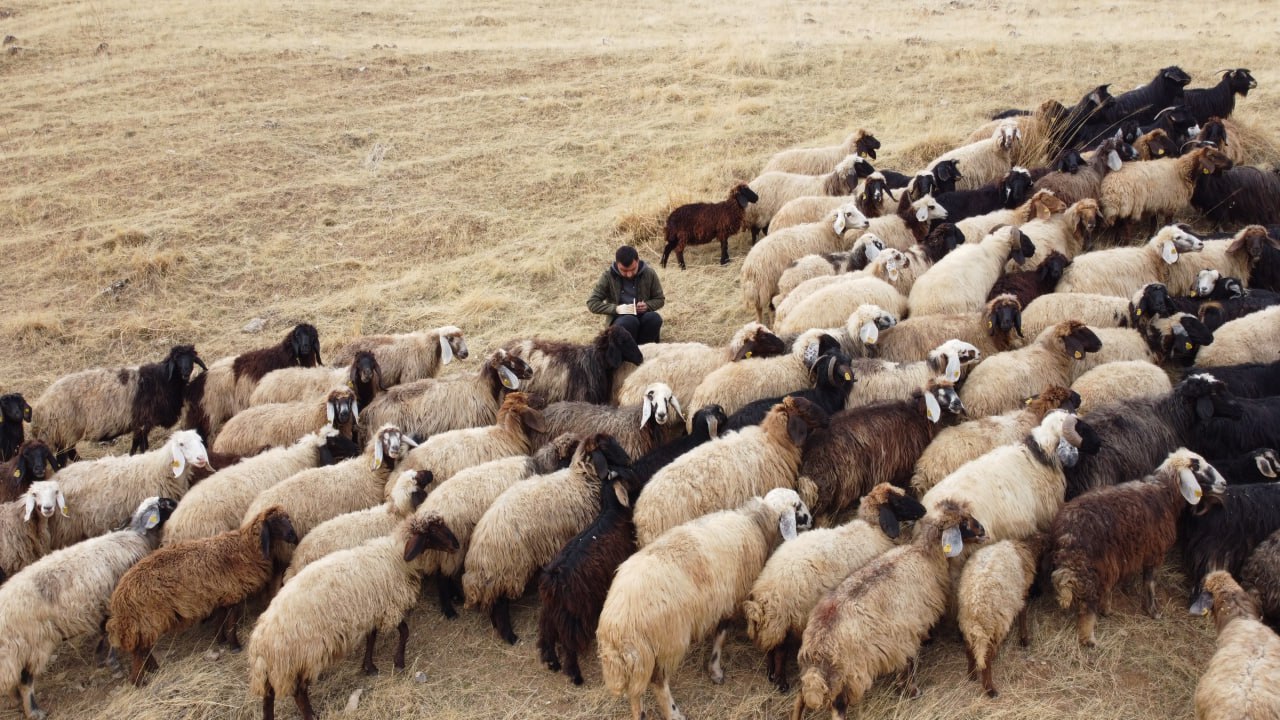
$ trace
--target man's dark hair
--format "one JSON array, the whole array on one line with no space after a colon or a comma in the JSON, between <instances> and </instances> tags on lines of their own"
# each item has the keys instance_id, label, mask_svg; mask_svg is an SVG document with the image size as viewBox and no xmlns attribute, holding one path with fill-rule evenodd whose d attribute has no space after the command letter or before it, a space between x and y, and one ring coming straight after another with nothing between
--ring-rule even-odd
<instances>
[{"instance_id":1,"label":"man's dark hair","mask_svg":"<svg viewBox=\"0 0 1280 720\"><path fill-rule=\"evenodd\" d=\"M616 250L615 259L619 266L626 267L638 260L638 255L637 251L634 247L627 245L623 245Z\"/></svg>"}]
</instances>

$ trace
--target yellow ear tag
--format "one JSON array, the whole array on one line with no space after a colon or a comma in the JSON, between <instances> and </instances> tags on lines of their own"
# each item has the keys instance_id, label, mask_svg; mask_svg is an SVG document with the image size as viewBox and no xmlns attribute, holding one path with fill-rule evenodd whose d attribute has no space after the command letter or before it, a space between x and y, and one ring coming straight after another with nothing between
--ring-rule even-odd
<instances>
[{"instance_id":1,"label":"yellow ear tag","mask_svg":"<svg viewBox=\"0 0 1280 720\"><path fill-rule=\"evenodd\" d=\"M1208 616L1210 613L1210 609L1211 608L1207 607L1202 610L1202 616Z\"/></svg>"},{"instance_id":2,"label":"yellow ear tag","mask_svg":"<svg viewBox=\"0 0 1280 720\"><path fill-rule=\"evenodd\" d=\"M750 351L749 351L745 354L745 358L751 358L753 353Z\"/></svg>"},{"instance_id":3,"label":"yellow ear tag","mask_svg":"<svg viewBox=\"0 0 1280 720\"><path fill-rule=\"evenodd\" d=\"M844 378L847 382L848 381L852 379L851 375L849 372L845 372L847 373L844 373Z\"/></svg>"},{"instance_id":4,"label":"yellow ear tag","mask_svg":"<svg viewBox=\"0 0 1280 720\"><path fill-rule=\"evenodd\" d=\"M1157 157L1158 156L1162 156L1166 153L1163 149L1158 149L1156 152Z\"/></svg>"},{"instance_id":5,"label":"yellow ear tag","mask_svg":"<svg viewBox=\"0 0 1280 720\"><path fill-rule=\"evenodd\" d=\"M1074 356L1077 360L1083 357L1083 353L1080 351L1075 351Z\"/></svg>"},{"instance_id":6,"label":"yellow ear tag","mask_svg":"<svg viewBox=\"0 0 1280 720\"><path fill-rule=\"evenodd\" d=\"M1034 398L1028 398L1024 400L1024 403L1028 405L1032 403Z\"/></svg>"},{"instance_id":7,"label":"yellow ear tag","mask_svg":"<svg viewBox=\"0 0 1280 720\"><path fill-rule=\"evenodd\" d=\"M859 199L864 201L866 200L866 196L865 192L859 194Z\"/></svg>"},{"instance_id":8,"label":"yellow ear tag","mask_svg":"<svg viewBox=\"0 0 1280 720\"><path fill-rule=\"evenodd\" d=\"M171 462L171 468L176 469L178 469L181 465L180 461L175 460Z\"/></svg>"},{"instance_id":9,"label":"yellow ear tag","mask_svg":"<svg viewBox=\"0 0 1280 720\"><path fill-rule=\"evenodd\" d=\"M1186 350L1190 350L1193 348L1193 344L1189 342L1185 343L1185 348Z\"/></svg>"},{"instance_id":10,"label":"yellow ear tag","mask_svg":"<svg viewBox=\"0 0 1280 720\"><path fill-rule=\"evenodd\" d=\"M1198 498L1202 497L1202 490L1198 488L1195 491L1195 497Z\"/></svg>"},{"instance_id":11,"label":"yellow ear tag","mask_svg":"<svg viewBox=\"0 0 1280 720\"><path fill-rule=\"evenodd\" d=\"M156 513L152 513L147 520L147 524L153 526L159 523L159 518Z\"/></svg>"},{"instance_id":12,"label":"yellow ear tag","mask_svg":"<svg viewBox=\"0 0 1280 720\"><path fill-rule=\"evenodd\" d=\"M1137 316L1141 316L1142 315L1142 311L1140 308L1136 310L1135 313Z\"/></svg>"},{"instance_id":13,"label":"yellow ear tag","mask_svg":"<svg viewBox=\"0 0 1280 720\"><path fill-rule=\"evenodd\" d=\"M350 380L348 380L347 384L348 388L352 389L356 389L354 387L354 382Z\"/></svg>"},{"instance_id":14,"label":"yellow ear tag","mask_svg":"<svg viewBox=\"0 0 1280 720\"><path fill-rule=\"evenodd\" d=\"M946 543L943 545L944 553L950 554L952 547L951 543Z\"/></svg>"},{"instance_id":15,"label":"yellow ear tag","mask_svg":"<svg viewBox=\"0 0 1280 720\"><path fill-rule=\"evenodd\" d=\"M1170 253L1174 259L1178 257L1178 251L1175 247L1171 247L1170 249Z\"/></svg>"},{"instance_id":16,"label":"yellow ear tag","mask_svg":"<svg viewBox=\"0 0 1280 720\"><path fill-rule=\"evenodd\" d=\"M21 476L21 470L19 469L14 471L13 477L18 478L22 477Z\"/></svg>"},{"instance_id":17,"label":"yellow ear tag","mask_svg":"<svg viewBox=\"0 0 1280 720\"><path fill-rule=\"evenodd\" d=\"M1202 169L1203 174L1207 175L1212 173L1211 172L1210 169L1206 168Z\"/></svg>"},{"instance_id":18,"label":"yellow ear tag","mask_svg":"<svg viewBox=\"0 0 1280 720\"><path fill-rule=\"evenodd\" d=\"M69 517L69 513L65 507L61 507L61 513L63 517Z\"/></svg>"}]
</instances>

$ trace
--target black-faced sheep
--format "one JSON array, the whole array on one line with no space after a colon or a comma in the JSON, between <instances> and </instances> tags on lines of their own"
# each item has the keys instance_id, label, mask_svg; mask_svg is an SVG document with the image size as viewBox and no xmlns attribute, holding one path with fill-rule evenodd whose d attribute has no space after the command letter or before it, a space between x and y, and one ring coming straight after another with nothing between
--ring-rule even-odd
<instances>
[{"instance_id":1,"label":"black-faced sheep","mask_svg":"<svg viewBox=\"0 0 1280 720\"><path fill-rule=\"evenodd\" d=\"M293 696L304 720L315 720L307 689L318 677L364 640L366 649L362 668L367 675L379 672L372 659L377 633L397 629L399 636L394 658L395 669L403 669L408 630L406 615L416 603L421 589L421 563L417 560L425 550L457 551L458 542L440 517L410 517L391 535L372 540L358 547L334 553L308 566L277 594L254 626L248 647L250 692L263 699L263 720L273 720L276 692Z\"/></svg>"},{"instance_id":2,"label":"black-faced sheep","mask_svg":"<svg viewBox=\"0 0 1280 720\"><path fill-rule=\"evenodd\" d=\"M1132 143L1138 155L1138 160L1144 161L1177 156L1181 149L1172 141L1164 130L1157 128L1140 136Z\"/></svg>"},{"instance_id":3,"label":"black-faced sheep","mask_svg":"<svg viewBox=\"0 0 1280 720\"><path fill-rule=\"evenodd\" d=\"M972 190L961 190L936 196L937 202L947 210L947 219L954 223L965 218L980 215L1000 209L1012 209L1021 205L1029 199L1032 191L1032 182L1030 174L1025 168L1015 166L1001 179Z\"/></svg>"},{"instance_id":4,"label":"black-faced sheep","mask_svg":"<svg viewBox=\"0 0 1280 720\"><path fill-rule=\"evenodd\" d=\"M466 359L470 354L462 331L456 326L443 326L432 330L395 335L370 335L357 338L339 349L331 361L340 365L353 363L358 352L367 351L373 353L381 370L383 387L389 387L403 383L437 377L443 365L449 364L455 359Z\"/></svg>"},{"instance_id":5,"label":"black-faced sheep","mask_svg":"<svg viewBox=\"0 0 1280 720\"><path fill-rule=\"evenodd\" d=\"M1109 613L1113 588L1123 579L1141 571L1145 588L1145 609L1151 617L1160 617L1155 596L1155 573L1176 541L1178 520L1187 506L1197 506L1205 494L1221 495L1227 488L1222 476L1200 456L1184 448L1177 449L1149 476L1088 492L1068 502L1053 520L1049 561L1052 566L1052 581L1058 602L1063 609L1078 606L1077 637L1082 645L1095 646L1096 615Z\"/></svg>"},{"instance_id":6,"label":"black-faced sheep","mask_svg":"<svg viewBox=\"0 0 1280 720\"><path fill-rule=\"evenodd\" d=\"M844 158L850 155L867 158L874 160L881 145L880 141L862 128L847 136L843 142L838 145L810 148L797 148L784 150L774 154L763 168L762 172L780 172L813 175L818 175L829 172Z\"/></svg>"},{"instance_id":7,"label":"black-faced sheep","mask_svg":"<svg viewBox=\"0 0 1280 720\"><path fill-rule=\"evenodd\" d=\"M691 644L717 630L708 670L714 683L724 682L719 656L727 631L727 620L734 616L772 551L781 543L795 538L798 530L808 528L811 519L807 507L793 490L779 487L762 498L751 498L736 509L712 513L671 529L649 546L642 548L619 566L601 612L597 637L604 682L613 694L629 696L632 720L642 720L643 695L648 685L653 685L663 717L672 720L683 718L671 696L669 683Z\"/></svg>"},{"instance_id":8,"label":"black-faced sheep","mask_svg":"<svg viewBox=\"0 0 1280 720\"><path fill-rule=\"evenodd\" d=\"M824 594L838 586L845 577L895 545L900 538L901 523L917 520L925 513L924 507L901 489L887 483L880 483L860 502L856 518L837 528L811 530L784 544L771 555L743 605L749 635L757 647L765 653L769 677L782 693L787 691L786 662L796 654L811 611Z\"/></svg>"},{"instance_id":9,"label":"black-faced sheep","mask_svg":"<svg viewBox=\"0 0 1280 720\"><path fill-rule=\"evenodd\" d=\"M591 344L578 344L540 339L529 339L509 342L503 347L511 355L522 358L533 371L533 377L519 388L526 392L538 395L548 403L570 400L602 404L608 403L612 395L613 375L625 362L640 365L644 359L633 336L620 326L613 325L600 332Z\"/></svg>"},{"instance_id":10,"label":"black-faced sheep","mask_svg":"<svg viewBox=\"0 0 1280 720\"><path fill-rule=\"evenodd\" d=\"M801 720L805 710L831 706L834 718L845 718L849 707L857 704L879 675L905 669L910 687L921 642L946 609L950 585L948 558L959 555L969 541L979 542L986 538L984 528L963 508L947 504L918 521L911 542L880 555L847 577L837 588L823 596L810 615L798 657L800 668L800 687L790 719Z\"/></svg>"},{"instance_id":11,"label":"black-faced sheep","mask_svg":"<svg viewBox=\"0 0 1280 720\"><path fill-rule=\"evenodd\" d=\"M512 392L507 395L498 411L494 424L481 427L454 430L433 435L409 452L402 464L405 469L424 469L431 470L438 485L462 470L498 458L516 455L529 455L549 439L540 399L526 392Z\"/></svg>"},{"instance_id":12,"label":"black-faced sheep","mask_svg":"<svg viewBox=\"0 0 1280 720\"><path fill-rule=\"evenodd\" d=\"M1225 118L1232 114L1236 101L1235 96L1247 97L1250 90L1257 87L1257 83L1247 68L1237 68L1224 71L1222 78L1216 85L1208 88L1184 89L1183 103L1193 115L1196 121L1202 125L1214 117Z\"/></svg>"},{"instance_id":13,"label":"black-faced sheep","mask_svg":"<svg viewBox=\"0 0 1280 720\"><path fill-rule=\"evenodd\" d=\"M1196 720L1236 720L1240 718L1267 718L1280 716L1280 699L1274 691L1280 679L1280 641L1275 632L1261 623L1256 603L1233 579L1230 574L1219 571L1206 577L1205 590L1193 608L1192 614L1212 612L1218 632L1217 649L1197 685L1194 699Z\"/></svg>"},{"instance_id":14,"label":"black-faced sheep","mask_svg":"<svg viewBox=\"0 0 1280 720\"><path fill-rule=\"evenodd\" d=\"M720 265L729 264L728 239L743 229L744 211L748 205L759 200L759 196L744 183L740 183L730 191L728 199L717 203L692 203L679 206L670 213L665 224L665 243L660 264L665 269L670 254L674 251L681 269L685 269L684 251L688 245L697 245L718 241L721 249Z\"/></svg>"},{"instance_id":15,"label":"black-faced sheep","mask_svg":"<svg viewBox=\"0 0 1280 720\"><path fill-rule=\"evenodd\" d=\"M1210 462L1231 484L1241 484L1271 482L1280 477L1280 454L1274 448L1257 448L1245 453L1237 453L1223 457L1211 458Z\"/></svg>"},{"instance_id":16,"label":"black-faced sheep","mask_svg":"<svg viewBox=\"0 0 1280 720\"><path fill-rule=\"evenodd\" d=\"M46 479L46 466L50 477L58 468L56 456L45 442L38 440L28 440L20 445L13 456L0 464L0 503L14 501L23 495L32 483Z\"/></svg>"},{"instance_id":17,"label":"black-faced sheep","mask_svg":"<svg viewBox=\"0 0 1280 720\"><path fill-rule=\"evenodd\" d=\"M344 385L329 391L326 396L295 402L269 403L251 406L229 418L213 442L213 451L222 454L250 455L263 446L277 447L290 445L307 434L327 425L334 426L345 438L356 439L355 427L359 419L360 404L354 390Z\"/></svg>"},{"instance_id":18,"label":"black-faced sheep","mask_svg":"<svg viewBox=\"0 0 1280 720\"><path fill-rule=\"evenodd\" d=\"M729 418L724 428L726 432L760 424L772 408L786 397L799 397L814 403L824 414L829 415L844 409L846 401L855 384L855 379L850 358L841 351L822 355L811 369L815 378L815 388L793 392L787 395L753 401L737 411Z\"/></svg>"},{"instance_id":19,"label":"black-faced sheep","mask_svg":"<svg viewBox=\"0 0 1280 720\"><path fill-rule=\"evenodd\" d=\"M1249 166L1236 166L1218 173L1209 175L1198 179L1191 197L1191 205L1219 227L1233 228L1246 224L1280 224L1280 175L1274 169Z\"/></svg>"},{"instance_id":20,"label":"black-faced sheep","mask_svg":"<svg viewBox=\"0 0 1280 720\"><path fill-rule=\"evenodd\" d=\"M360 407L366 407L386 386L383 381L381 369L373 352L361 350L357 353L348 367L331 368L321 367L303 368L299 367L274 370L263 377L251 395L251 405L255 406L270 403L287 403L322 398L333 388L344 385L354 391Z\"/></svg>"},{"instance_id":21,"label":"black-faced sheep","mask_svg":"<svg viewBox=\"0 0 1280 720\"><path fill-rule=\"evenodd\" d=\"M706 376L689 399L688 406L695 410L711 404L719 405L729 416L753 400L784 395L813 385L812 367L821 355L839 348L838 341L832 335L815 330L804 333L793 341L791 352L786 355L776 357L747 359L722 366Z\"/></svg>"},{"instance_id":22,"label":"black-faced sheep","mask_svg":"<svg viewBox=\"0 0 1280 720\"><path fill-rule=\"evenodd\" d=\"M1127 164L1103 178L1099 195L1099 200L1104 220L1109 227L1122 220L1139 221L1148 218L1172 217L1184 212L1190 207L1194 188L1204 178L1232 167L1232 161L1222 152L1210 147L1201 147L1177 158L1167 158Z\"/></svg>"},{"instance_id":23,"label":"black-faced sheep","mask_svg":"<svg viewBox=\"0 0 1280 720\"><path fill-rule=\"evenodd\" d=\"M1221 496L1215 496L1192 513L1184 514L1180 519L1177 531L1182 550L1182 568L1191 588L1190 601L1194 601L1202 589L1205 577L1214 570L1225 570L1238 577L1255 549L1280 528L1280 483L1227 485Z\"/></svg>"},{"instance_id":24,"label":"black-faced sheep","mask_svg":"<svg viewBox=\"0 0 1280 720\"><path fill-rule=\"evenodd\" d=\"M110 596L120 577L135 563L154 549L158 541L160 529L177 504L171 499L152 497L143 501L133 513L127 528L94 538L48 555L30 565L0 586L0 672L0 690L4 695L18 698L20 711L29 719L38 719L46 716L36 703L34 684L61 643L66 640L100 632L104 621Z\"/></svg>"},{"instance_id":25,"label":"black-faced sheep","mask_svg":"<svg viewBox=\"0 0 1280 720\"><path fill-rule=\"evenodd\" d=\"M31 421L32 408L20 393L9 393L0 396L0 461L7 461L13 457L19 446L25 441L25 432L23 423Z\"/></svg>"},{"instance_id":26,"label":"black-faced sheep","mask_svg":"<svg viewBox=\"0 0 1280 720\"><path fill-rule=\"evenodd\" d=\"M1004 294L991 299L980 311L974 311L914 316L900 322L888 329L876 340L876 356L898 362L911 362L927 357L930 352L948 340L955 339L970 344L978 350L981 356L988 356L1023 346L1021 307L1014 295Z\"/></svg>"},{"instance_id":27,"label":"black-faced sheep","mask_svg":"<svg viewBox=\"0 0 1280 720\"><path fill-rule=\"evenodd\" d=\"M1069 385L1092 364L1087 355L1097 353L1103 348L1103 343L1092 329L1076 320L1066 320L1046 329L1025 347L988 357L971 371L961 390L961 398L970 416L977 417L1002 413L1020 406L1024 400L1049 385Z\"/></svg>"},{"instance_id":28,"label":"black-faced sheep","mask_svg":"<svg viewBox=\"0 0 1280 720\"><path fill-rule=\"evenodd\" d=\"M300 323L293 328L279 344L220 359L214 362L214 366L188 384L186 390L187 412L183 427L197 430L206 442L210 441L228 418L249 406L252 393L260 379L271 371L292 366L311 367L323 364L320 357L320 344L316 327L306 323Z\"/></svg>"},{"instance_id":29,"label":"black-faced sheep","mask_svg":"<svg viewBox=\"0 0 1280 720\"><path fill-rule=\"evenodd\" d=\"M48 387L34 403L31 415L32 435L44 440L64 459L75 459L75 444L81 440L106 441L131 432L133 436L130 453L143 452L148 449L147 437L152 429L170 427L176 423L182 411L184 394L195 366L205 367L192 345L173 346L166 358L160 362L125 368L95 368L64 376Z\"/></svg>"},{"instance_id":30,"label":"black-faced sheep","mask_svg":"<svg viewBox=\"0 0 1280 720\"><path fill-rule=\"evenodd\" d=\"M988 293L988 301L1006 293L1011 294L1017 299L1020 308L1024 308L1040 296L1052 293L1072 260L1058 250L1052 250L1034 270L1025 270L1009 273L999 278Z\"/></svg>"},{"instance_id":31,"label":"black-faced sheep","mask_svg":"<svg viewBox=\"0 0 1280 720\"><path fill-rule=\"evenodd\" d=\"M297 543L298 539L286 513L276 505L265 510L238 530L162 548L142 559L123 575L111 595L105 632L113 647L132 656L131 683L141 685L145 671L159 669L151 650L160 637L200 621L220 609L227 609L226 619L218 634L219 640L226 639L234 650L241 649L235 628L240 604L248 597L262 589L271 577L272 542Z\"/></svg>"},{"instance_id":32,"label":"black-faced sheep","mask_svg":"<svg viewBox=\"0 0 1280 720\"><path fill-rule=\"evenodd\" d=\"M1280 395L1280 360L1267 363L1252 363L1215 367L1212 371L1213 376L1225 384L1236 397L1256 398Z\"/></svg>"}]
</instances>

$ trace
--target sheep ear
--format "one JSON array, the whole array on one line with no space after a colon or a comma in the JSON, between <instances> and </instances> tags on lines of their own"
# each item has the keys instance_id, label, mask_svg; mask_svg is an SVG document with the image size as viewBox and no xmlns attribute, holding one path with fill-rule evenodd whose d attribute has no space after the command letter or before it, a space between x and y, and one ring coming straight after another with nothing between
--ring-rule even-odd
<instances>
[{"instance_id":1,"label":"sheep ear","mask_svg":"<svg viewBox=\"0 0 1280 720\"><path fill-rule=\"evenodd\" d=\"M1214 413L1214 406L1211 398L1205 396L1197 399L1196 406L1196 412L1199 417L1204 420L1210 419Z\"/></svg>"},{"instance_id":2,"label":"sheep ear","mask_svg":"<svg viewBox=\"0 0 1280 720\"><path fill-rule=\"evenodd\" d=\"M148 515L144 524L144 529L149 530L153 529L160 524L160 514L157 506L154 506Z\"/></svg>"},{"instance_id":3,"label":"sheep ear","mask_svg":"<svg viewBox=\"0 0 1280 720\"><path fill-rule=\"evenodd\" d=\"M1122 162L1118 152L1113 150L1108 153L1107 160L1107 166L1112 172L1120 170L1122 166Z\"/></svg>"},{"instance_id":4,"label":"sheep ear","mask_svg":"<svg viewBox=\"0 0 1280 720\"><path fill-rule=\"evenodd\" d=\"M545 423L543 414L537 410L532 408L528 408L521 412L521 420L524 425L535 432L542 433L547 433L547 427Z\"/></svg>"},{"instance_id":5,"label":"sheep ear","mask_svg":"<svg viewBox=\"0 0 1280 720\"><path fill-rule=\"evenodd\" d=\"M686 418L679 403L674 393L670 398L671 407L673 408L675 412L682 420Z\"/></svg>"},{"instance_id":6,"label":"sheep ear","mask_svg":"<svg viewBox=\"0 0 1280 720\"><path fill-rule=\"evenodd\" d=\"M327 419L328 423L332 424L334 422L336 413L334 402L331 400L326 403L326 411Z\"/></svg>"},{"instance_id":7,"label":"sheep ear","mask_svg":"<svg viewBox=\"0 0 1280 720\"><path fill-rule=\"evenodd\" d=\"M803 445L808 435L808 425L804 419L797 415L789 416L787 423L787 429L788 435L793 444L798 447Z\"/></svg>"},{"instance_id":8,"label":"sheep ear","mask_svg":"<svg viewBox=\"0 0 1280 720\"><path fill-rule=\"evenodd\" d=\"M445 334L441 334L438 339L439 339L441 359L441 363L446 365L452 362L454 358L453 351L447 336Z\"/></svg>"},{"instance_id":9,"label":"sheep ear","mask_svg":"<svg viewBox=\"0 0 1280 720\"><path fill-rule=\"evenodd\" d=\"M869 242L864 245L864 254L868 262L873 260L882 252L882 248L874 242Z\"/></svg>"},{"instance_id":10,"label":"sheep ear","mask_svg":"<svg viewBox=\"0 0 1280 720\"><path fill-rule=\"evenodd\" d=\"M421 533L413 533L406 542L404 552L404 558L405 562L410 562L420 555L426 549L427 541L427 537Z\"/></svg>"},{"instance_id":11,"label":"sheep ear","mask_svg":"<svg viewBox=\"0 0 1280 720\"><path fill-rule=\"evenodd\" d=\"M941 418L941 411L939 403L931 391L926 391L924 394L925 414L926 418L936 424Z\"/></svg>"},{"instance_id":12,"label":"sheep ear","mask_svg":"<svg viewBox=\"0 0 1280 720\"><path fill-rule=\"evenodd\" d=\"M181 448L175 443L170 444L172 458L171 467L174 477L180 477L185 469L186 464L186 460Z\"/></svg>"},{"instance_id":13,"label":"sheep ear","mask_svg":"<svg viewBox=\"0 0 1280 720\"><path fill-rule=\"evenodd\" d=\"M624 507L630 507L630 499L624 483L620 482L614 482L613 485L615 496L619 503Z\"/></svg>"},{"instance_id":14,"label":"sheep ear","mask_svg":"<svg viewBox=\"0 0 1280 720\"><path fill-rule=\"evenodd\" d=\"M1203 493L1199 484L1191 470L1186 468L1183 468L1178 471L1179 479L1179 489L1184 499L1189 505L1196 505L1199 503Z\"/></svg>"},{"instance_id":15,"label":"sheep ear","mask_svg":"<svg viewBox=\"0 0 1280 720\"><path fill-rule=\"evenodd\" d=\"M898 539L900 532L900 526L898 518L889 506L882 506L879 510L878 516L880 528L885 535L891 539Z\"/></svg>"},{"instance_id":16,"label":"sheep ear","mask_svg":"<svg viewBox=\"0 0 1280 720\"><path fill-rule=\"evenodd\" d=\"M520 381L513 371L504 365L500 365L497 370L502 386L509 390L518 390L520 387Z\"/></svg>"},{"instance_id":17,"label":"sheep ear","mask_svg":"<svg viewBox=\"0 0 1280 720\"><path fill-rule=\"evenodd\" d=\"M929 216L929 212L927 207L923 206L918 208L916 212L916 218L918 222L925 222Z\"/></svg>"},{"instance_id":18,"label":"sheep ear","mask_svg":"<svg viewBox=\"0 0 1280 720\"><path fill-rule=\"evenodd\" d=\"M1270 459L1266 454L1256 456L1255 461L1259 472L1263 477L1273 478L1277 477L1276 467L1272 463Z\"/></svg>"},{"instance_id":19,"label":"sheep ear","mask_svg":"<svg viewBox=\"0 0 1280 720\"><path fill-rule=\"evenodd\" d=\"M860 340L867 345L873 345L877 342L879 331L874 321L870 321L862 326L859 332Z\"/></svg>"},{"instance_id":20,"label":"sheep ear","mask_svg":"<svg viewBox=\"0 0 1280 720\"><path fill-rule=\"evenodd\" d=\"M263 522L260 531L260 538L261 550L264 560L270 561L271 557L270 542L270 530L267 523Z\"/></svg>"},{"instance_id":21,"label":"sheep ear","mask_svg":"<svg viewBox=\"0 0 1280 720\"><path fill-rule=\"evenodd\" d=\"M789 508L779 517L779 527L780 533L784 541L794 540L797 536L796 519L794 510Z\"/></svg>"},{"instance_id":22,"label":"sheep ear","mask_svg":"<svg viewBox=\"0 0 1280 720\"><path fill-rule=\"evenodd\" d=\"M24 510L23 521L26 522L30 520L33 513L36 502L34 495L28 493L24 502Z\"/></svg>"},{"instance_id":23,"label":"sheep ear","mask_svg":"<svg viewBox=\"0 0 1280 720\"><path fill-rule=\"evenodd\" d=\"M1202 590L1188 610L1191 615L1202 616L1208 615L1211 611L1213 606L1213 599L1211 593Z\"/></svg>"},{"instance_id":24,"label":"sheep ear","mask_svg":"<svg viewBox=\"0 0 1280 720\"><path fill-rule=\"evenodd\" d=\"M648 423L652 415L652 402L646 398L642 403L642 415L640 425L641 428L645 427Z\"/></svg>"},{"instance_id":25,"label":"sheep ear","mask_svg":"<svg viewBox=\"0 0 1280 720\"><path fill-rule=\"evenodd\" d=\"M838 235L842 235L846 227L846 224L843 211L839 213L838 212L833 223L833 231Z\"/></svg>"},{"instance_id":26,"label":"sheep ear","mask_svg":"<svg viewBox=\"0 0 1280 720\"><path fill-rule=\"evenodd\" d=\"M351 406L353 418L353 422L359 422L359 409L358 400L354 399L353 398Z\"/></svg>"},{"instance_id":27,"label":"sheep ear","mask_svg":"<svg viewBox=\"0 0 1280 720\"><path fill-rule=\"evenodd\" d=\"M952 383L957 382L960 378L960 363L958 354L952 353L948 355L948 359L945 371L945 379Z\"/></svg>"},{"instance_id":28,"label":"sheep ear","mask_svg":"<svg viewBox=\"0 0 1280 720\"><path fill-rule=\"evenodd\" d=\"M1173 264L1177 262L1179 253L1173 241L1165 241L1161 246L1161 259L1168 264Z\"/></svg>"},{"instance_id":29,"label":"sheep ear","mask_svg":"<svg viewBox=\"0 0 1280 720\"><path fill-rule=\"evenodd\" d=\"M952 526L943 531L941 539L943 552L949 559L958 556L963 550L963 539L959 526Z\"/></svg>"},{"instance_id":30,"label":"sheep ear","mask_svg":"<svg viewBox=\"0 0 1280 720\"><path fill-rule=\"evenodd\" d=\"M376 438L374 443L373 460L372 469L376 470L381 467L383 460L383 442L382 438Z\"/></svg>"},{"instance_id":31,"label":"sheep ear","mask_svg":"<svg viewBox=\"0 0 1280 720\"><path fill-rule=\"evenodd\" d=\"M66 508L66 501L63 493L60 489L57 491L56 498L57 504L63 517L69 517L69 514Z\"/></svg>"},{"instance_id":32,"label":"sheep ear","mask_svg":"<svg viewBox=\"0 0 1280 720\"><path fill-rule=\"evenodd\" d=\"M1083 345L1079 340L1072 336L1068 335L1063 338L1064 349L1067 355L1075 359L1082 359L1084 356L1084 349Z\"/></svg>"}]
</instances>

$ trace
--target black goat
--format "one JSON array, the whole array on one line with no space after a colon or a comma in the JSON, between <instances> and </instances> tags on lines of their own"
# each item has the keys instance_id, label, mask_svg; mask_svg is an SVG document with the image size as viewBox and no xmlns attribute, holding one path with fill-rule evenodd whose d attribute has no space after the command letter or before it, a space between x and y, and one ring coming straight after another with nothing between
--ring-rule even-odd
<instances>
[{"instance_id":1,"label":"black goat","mask_svg":"<svg viewBox=\"0 0 1280 720\"><path fill-rule=\"evenodd\" d=\"M1248 69L1239 68L1225 71L1222 78L1217 85L1209 88L1184 89L1184 103L1190 111L1197 122L1203 124L1215 116L1223 118L1230 116L1234 109L1236 100L1235 96L1247 97L1249 90L1256 88L1258 84Z\"/></svg>"},{"instance_id":2,"label":"black goat","mask_svg":"<svg viewBox=\"0 0 1280 720\"><path fill-rule=\"evenodd\" d=\"M1150 123L1160 110L1182 103L1184 94L1183 88L1190 82L1191 77L1177 66L1170 66L1160 70L1150 82L1133 90L1115 96L1113 105L1103 113L1106 120L1117 123L1127 119L1134 119L1142 123Z\"/></svg>"},{"instance_id":3,"label":"black goat","mask_svg":"<svg viewBox=\"0 0 1280 720\"><path fill-rule=\"evenodd\" d=\"M0 396L0 462L9 460L14 456L18 448L25 440L24 422L30 422L32 409L30 405L20 393L10 393Z\"/></svg>"},{"instance_id":4,"label":"black goat","mask_svg":"<svg viewBox=\"0 0 1280 720\"><path fill-rule=\"evenodd\" d=\"M985 214L1000 209L1011 209L1022 205L1030 196L1033 183L1030 173L1025 168L1015 167L999 181L990 183L974 190L962 190L935 195L935 199L947 210L947 220L954 223L966 218Z\"/></svg>"},{"instance_id":5,"label":"black goat","mask_svg":"<svg viewBox=\"0 0 1280 720\"><path fill-rule=\"evenodd\" d=\"M1142 125L1139 129L1138 136L1143 135L1157 129L1163 130L1168 136L1172 143L1179 148L1178 154L1182 153L1183 149L1192 138L1189 130L1197 125L1195 118L1185 105L1181 104L1165 108L1158 113L1150 124Z\"/></svg>"},{"instance_id":6,"label":"black goat","mask_svg":"<svg viewBox=\"0 0 1280 720\"><path fill-rule=\"evenodd\" d=\"M829 415L843 410L855 380L851 358L840 351L833 351L819 357L810 370L816 381L815 387L791 393L787 395L756 400L749 403L730 416L724 430L733 431L761 423L772 407L787 397L801 397L812 402Z\"/></svg>"},{"instance_id":7,"label":"black goat","mask_svg":"<svg viewBox=\"0 0 1280 720\"><path fill-rule=\"evenodd\" d=\"M1114 97L1108 92L1109 85L1103 84L1098 86L1087 93L1073 106L1067 109L1052 136L1051 147L1055 155L1065 148L1076 147L1086 143L1099 135L1110 135L1114 129L1110 123L1104 123L1100 126L1105 116L1114 103Z\"/></svg>"}]
</instances>

